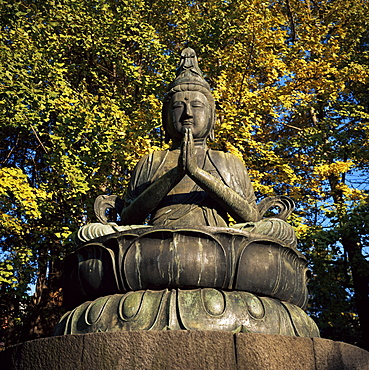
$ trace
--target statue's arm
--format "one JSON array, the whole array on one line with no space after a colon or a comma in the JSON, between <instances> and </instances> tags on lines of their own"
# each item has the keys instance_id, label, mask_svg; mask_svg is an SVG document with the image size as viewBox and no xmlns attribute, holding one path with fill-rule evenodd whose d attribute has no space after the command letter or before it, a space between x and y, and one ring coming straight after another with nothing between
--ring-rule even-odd
<instances>
[{"instance_id":1,"label":"statue's arm","mask_svg":"<svg viewBox=\"0 0 369 370\"><path fill-rule=\"evenodd\" d=\"M201 187L205 191L214 199L238 222L256 221L260 220L260 215L256 205L255 201L249 201L241 196L234 190L216 178L206 171L198 167L194 152L193 138L190 130L187 130L183 141L181 154L182 160L181 166L197 185Z\"/></svg>"},{"instance_id":2,"label":"statue's arm","mask_svg":"<svg viewBox=\"0 0 369 370\"><path fill-rule=\"evenodd\" d=\"M224 184L209 173L197 167L196 170L189 175L193 180L225 209L236 221L240 222L257 221L261 219L255 202L250 203L228 186Z\"/></svg>"},{"instance_id":3,"label":"statue's arm","mask_svg":"<svg viewBox=\"0 0 369 370\"><path fill-rule=\"evenodd\" d=\"M123 210L121 213L121 219L119 223L123 225L133 225L142 223L149 214L158 206L161 201L169 192L174 186L180 182L184 175L184 171L180 171L178 167L174 167L152 183L128 205Z\"/></svg>"}]
</instances>

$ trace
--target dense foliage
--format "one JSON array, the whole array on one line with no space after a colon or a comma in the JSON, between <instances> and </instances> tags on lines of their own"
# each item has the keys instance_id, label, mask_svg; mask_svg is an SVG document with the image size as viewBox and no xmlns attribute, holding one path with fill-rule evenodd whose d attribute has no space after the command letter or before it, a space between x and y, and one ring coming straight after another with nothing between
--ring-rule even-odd
<instances>
[{"instance_id":1,"label":"dense foliage","mask_svg":"<svg viewBox=\"0 0 369 370\"><path fill-rule=\"evenodd\" d=\"M61 261L70 248L65 240L83 224L93 221L93 200L99 194L124 194L130 172L143 154L164 147L160 119L161 101L167 85L172 79L180 50L187 46L193 46L200 58L200 66L213 89L217 104L216 148L232 152L243 159L252 177L258 196L287 194L297 202L297 210L290 220L300 237L300 247L308 257L312 268L310 313L316 320L324 337L350 342L368 348L369 318L365 311L369 304L368 174L369 158L369 3L365 0L233 0L189 1L137 0L125 1L103 0L70 0L64 1L0 0L0 195L0 236L2 250L0 262L0 298L2 327L6 344L49 334L54 323L61 313ZM30 286L35 286L35 294L29 294Z\"/></svg>"}]
</instances>

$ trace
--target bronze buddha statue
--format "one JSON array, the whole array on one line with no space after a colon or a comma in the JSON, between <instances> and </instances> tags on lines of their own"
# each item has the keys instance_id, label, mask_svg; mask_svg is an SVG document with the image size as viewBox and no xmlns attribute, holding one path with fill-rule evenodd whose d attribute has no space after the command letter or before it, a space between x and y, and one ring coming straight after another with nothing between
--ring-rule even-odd
<instances>
[{"instance_id":1,"label":"bronze buddha statue","mask_svg":"<svg viewBox=\"0 0 369 370\"><path fill-rule=\"evenodd\" d=\"M95 212L101 222L84 226L77 234L77 247L65 260L65 299L67 307L74 310L65 315L56 329L56 333L80 333L105 330L139 330L190 329L248 331L306 336L318 336L319 332L312 320L303 311L307 302L306 275L308 262L296 248L296 237L293 229L284 219L294 210L293 202L285 196L266 198L257 205L250 178L241 160L229 153L212 150L207 147L207 139L214 140L215 104L209 85L204 79L198 66L195 52L188 47L182 53L176 79L171 84L163 105L162 118L167 142L172 141L171 150L150 153L141 159L134 170L124 200L114 196L99 196L95 203ZM112 207L120 216L119 221L109 222L105 211ZM266 210L273 206L279 207L280 213L270 218L261 218ZM237 223L230 228L228 214Z\"/></svg>"},{"instance_id":2,"label":"bronze buddha statue","mask_svg":"<svg viewBox=\"0 0 369 370\"><path fill-rule=\"evenodd\" d=\"M117 225L125 225L130 228L142 227L143 223L150 215L148 225L157 226L188 227L206 226L229 227L228 213L238 223L232 228L243 229L275 237L294 247L296 246L295 234L291 226L280 218L286 218L287 214L272 219L262 220L248 173L240 159L229 153L211 150L207 146L207 139L214 140L215 112L215 103L208 84L203 78L197 64L196 53L188 47L182 53L181 62L177 71L177 77L170 86L163 107L163 125L166 135L166 142L172 141L171 150L150 153L142 158L134 170L124 201L124 206L119 207L120 221L116 223L108 223L104 213L110 205L109 198L102 196L97 202L96 212L101 223L88 225L80 230L76 241L85 242L93 238L126 229ZM293 209L291 203L287 201L289 212Z\"/></svg>"}]
</instances>

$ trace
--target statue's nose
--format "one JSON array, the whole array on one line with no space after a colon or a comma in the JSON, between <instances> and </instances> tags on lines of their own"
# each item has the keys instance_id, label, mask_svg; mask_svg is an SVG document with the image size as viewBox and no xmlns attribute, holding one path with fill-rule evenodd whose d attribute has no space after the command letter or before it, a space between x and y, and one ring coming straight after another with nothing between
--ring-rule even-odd
<instances>
[{"instance_id":1,"label":"statue's nose","mask_svg":"<svg viewBox=\"0 0 369 370\"><path fill-rule=\"evenodd\" d=\"M191 117L193 116L192 112L192 108L190 103L186 103L188 104L185 104L185 112L187 116L191 116Z\"/></svg>"}]
</instances>

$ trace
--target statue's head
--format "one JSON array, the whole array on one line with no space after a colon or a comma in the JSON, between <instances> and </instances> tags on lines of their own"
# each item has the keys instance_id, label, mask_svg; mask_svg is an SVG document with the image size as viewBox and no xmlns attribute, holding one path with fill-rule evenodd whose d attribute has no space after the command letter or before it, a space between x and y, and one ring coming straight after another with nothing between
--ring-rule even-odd
<instances>
[{"instance_id":1,"label":"statue's head","mask_svg":"<svg viewBox=\"0 0 369 370\"><path fill-rule=\"evenodd\" d=\"M181 142L185 129L190 128L195 140L204 141L209 137L212 141L214 137L215 113L215 102L210 90L210 86L203 78L200 69L198 68L196 55L193 49L187 48L182 51L180 64L177 70L177 76L170 86L163 105L162 115L163 125L168 143L171 138L176 145Z\"/></svg>"}]
</instances>

